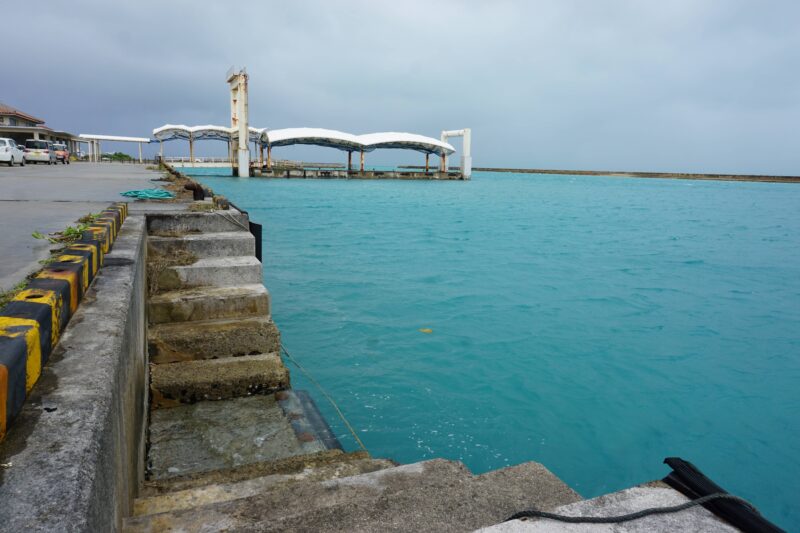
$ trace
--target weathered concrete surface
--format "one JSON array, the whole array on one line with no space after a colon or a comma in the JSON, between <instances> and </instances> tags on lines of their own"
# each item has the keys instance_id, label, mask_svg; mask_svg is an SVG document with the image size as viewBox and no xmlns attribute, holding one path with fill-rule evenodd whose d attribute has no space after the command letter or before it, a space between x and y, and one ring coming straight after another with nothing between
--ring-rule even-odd
<instances>
[{"instance_id":1,"label":"weathered concrete surface","mask_svg":"<svg viewBox=\"0 0 800 533\"><path fill-rule=\"evenodd\" d=\"M371 459L369 454L365 451L359 451L346 453L338 448L310 454L297 455L271 461L253 463L231 468L225 468L208 472L196 473L159 480L147 480L144 484L140 497L148 497L220 483L229 483L259 477L271 475L285 475L306 474L318 470L325 470L332 465L341 468L346 469L345 463L368 461L374 461L378 467L373 470L398 466L396 462L386 459Z\"/></svg>"},{"instance_id":2,"label":"weathered concrete surface","mask_svg":"<svg viewBox=\"0 0 800 533\"><path fill-rule=\"evenodd\" d=\"M251 233L243 231L239 231L187 234L177 237L169 237L153 235L148 238L148 246L155 251L164 255L170 255L178 251L187 252L199 258L216 257L255 256L255 239Z\"/></svg>"},{"instance_id":3,"label":"weathered concrete surface","mask_svg":"<svg viewBox=\"0 0 800 533\"><path fill-rule=\"evenodd\" d=\"M188 361L178 363L154 364L150 366L151 407L156 409L194 403L201 401L216 401L258 394L270 394L290 387L289 371L283 364L278 353L264 354L208 360Z\"/></svg>"},{"instance_id":4,"label":"weathered concrete surface","mask_svg":"<svg viewBox=\"0 0 800 533\"><path fill-rule=\"evenodd\" d=\"M274 322L267 317L254 317L238 319L219 319L203 321L181 322L154 325L149 328L148 346L151 363L162 363L206 359L280 352L280 334Z\"/></svg>"},{"instance_id":5,"label":"weathered concrete surface","mask_svg":"<svg viewBox=\"0 0 800 533\"><path fill-rule=\"evenodd\" d=\"M618 524L571 524L543 519L516 520L481 529L481 533L537 533L588 532L629 533L672 532L706 532L733 533L739 530L720 520L713 513L700 506L676 513L658 515ZM689 500L685 496L662 483L657 482L649 485L630 488L622 491L559 507L555 512L569 516L591 516L604 517L628 514L647 508L672 506L681 504Z\"/></svg>"},{"instance_id":6,"label":"weathered concrete surface","mask_svg":"<svg viewBox=\"0 0 800 533\"><path fill-rule=\"evenodd\" d=\"M270 312L270 304L269 293L262 283L229 287L206 287L189 289L152 295L148 301L149 322L153 324L257 316L268 316Z\"/></svg>"},{"instance_id":7,"label":"weathered concrete surface","mask_svg":"<svg viewBox=\"0 0 800 533\"><path fill-rule=\"evenodd\" d=\"M139 260L144 246L143 217L130 216L125 222L111 252L71 321L6 440L0 447L0 462L12 465L0 471L0 529L7 531L112 531L120 527L122 518L131 512L144 462L144 426L147 404L144 303L144 262Z\"/></svg>"},{"instance_id":8,"label":"weathered concrete surface","mask_svg":"<svg viewBox=\"0 0 800 533\"><path fill-rule=\"evenodd\" d=\"M234 209L220 210L210 213L194 213L172 214L168 213L149 216L147 221L148 225L147 229L149 235L173 237L193 233L210 233L240 231L249 232L248 220L247 216Z\"/></svg>"},{"instance_id":9,"label":"weathered concrete surface","mask_svg":"<svg viewBox=\"0 0 800 533\"><path fill-rule=\"evenodd\" d=\"M150 427L150 446L148 458L148 478L161 479L283 458L304 453L294 431L273 396L258 395L219 402L206 402L152 411Z\"/></svg>"},{"instance_id":10,"label":"weathered concrete surface","mask_svg":"<svg viewBox=\"0 0 800 533\"><path fill-rule=\"evenodd\" d=\"M443 460L432 461L379 470L371 473L322 481L303 481L281 484L274 488L266 488L259 494L230 501L210 504L191 509L138 517L126 521L126 531L157 531L175 529L216 531L223 529L270 531L469 531L501 520L521 507L532 506L551 510L558 506L580 500L578 496L541 465L529 463L495 472L493 476L473 476L462 464Z\"/></svg>"},{"instance_id":11,"label":"weathered concrete surface","mask_svg":"<svg viewBox=\"0 0 800 533\"><path fill-rule=\"evenodd\" d=\"M255 257L239 256L198 259L195 263L187 265L168 266L158 274L157 284L159 290L176 290L186 288L210 286L235 286L245 284L255 284L262 281L262 265Z\"/></svg>"},{"instance_id":12,"label":"weathered concrete surface","mask_svg":"<svg viewBox=\"0 0 800 533\"><path fill-rule=\"evenodd\" d=\"M82 163L69 165L28 165L24 167L0 167L0 226L3 230L0 234L0 250L14 252L0 254L0 290L11 288L41 266L38 261L48 257L50 245L47 241L33 239L30 234L36 230L44 234L64 229L67 225L74 225L76 219L89 213L101 211L111 203L126 200L118 193L132 189L150 188L157 186L149 181L160 176L158 172L147 170L141 165L102 164Z\"/></svg>"},{"instance_id":13,"label":"weathered concrete surface","mask_svg":"<svg viewBox=\"0 0 800 533\"><path fill-rule=\"evenodd\" d=\"M133 515L137 516L182 510L198 506L244 498L270 490L277 489L290 483L305 481L320 481L358 475L396 466L390 461L366 457L352 460L343 454L344 461L333 462L287 474L272 474L233 481L220 481L182 490L136 499Z\"/></svg>"}]
</instances>

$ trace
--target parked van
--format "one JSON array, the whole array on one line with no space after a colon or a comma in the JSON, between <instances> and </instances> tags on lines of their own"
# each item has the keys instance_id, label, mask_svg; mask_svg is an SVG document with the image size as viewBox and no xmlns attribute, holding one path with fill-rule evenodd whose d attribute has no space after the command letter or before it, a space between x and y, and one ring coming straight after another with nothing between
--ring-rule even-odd
<instances>
[{"instance_id":1,"label":"parked van","mask_svg":"<svg viewBox=\"0 0 800 533\"><path fill-rule=\"evenodd\" d=\"M26 162L44 163L52 165L56 163L56 156L55 151L52 147L52 143L42 140L28 139L25 143L24 155Z\"/></svg>"}]
</instances>

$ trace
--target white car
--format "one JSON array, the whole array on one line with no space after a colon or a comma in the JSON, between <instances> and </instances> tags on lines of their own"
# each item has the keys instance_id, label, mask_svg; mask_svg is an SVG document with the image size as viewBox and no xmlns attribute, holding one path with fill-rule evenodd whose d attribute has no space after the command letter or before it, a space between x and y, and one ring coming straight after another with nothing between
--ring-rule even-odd
<instances>
[{"instance_id":1,"label":"white car","mask_svg":"<svg viewBox=\"0 0 800 533\"><path fill-rule=\"evenodd\" d=\"M23 152L13 139L7 138L0 138L0 162L4 162L8 164L8 166L12 166L17 163L24 167L25 161Z\"/></svg>"},{"instance_id":2,"label":"white car","mask_svg":"<svg viewBox=\"0 0 800 533\"><path fill-rule=\"evenodd\" d=\"M45 163L51 165L56 163L56 155L51 142L42 140L28 139L25 143L25 149L24 154L26 163L27 162Z\"/></svg>"}]
</instances>

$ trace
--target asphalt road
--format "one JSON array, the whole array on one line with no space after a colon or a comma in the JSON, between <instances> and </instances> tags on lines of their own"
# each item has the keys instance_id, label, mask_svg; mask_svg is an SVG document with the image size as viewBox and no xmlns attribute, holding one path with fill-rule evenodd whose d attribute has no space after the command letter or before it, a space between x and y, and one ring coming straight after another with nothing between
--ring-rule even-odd
<instances>
[{"instance_id":1,"label":"asphalt road","mask_svg":"<svg viewBox=\"0 0 800 533\"><path fill-rule=\"evenodd\" d=\"M50 246L47 241L34 239L31 235L34 230L45 234L63 229L84 215L101 210L113 202L125 200L119 193L133 189L155 188L160 185L149 180L159 178L159 172L144 169L146 165L110 163L74 163L70 165L35 165L29 164L24 167L12 167L0 166L0 290L9 289L24 279L26 275L40 268L38 261L48 257Z\"/></svg>"}]
</instances>

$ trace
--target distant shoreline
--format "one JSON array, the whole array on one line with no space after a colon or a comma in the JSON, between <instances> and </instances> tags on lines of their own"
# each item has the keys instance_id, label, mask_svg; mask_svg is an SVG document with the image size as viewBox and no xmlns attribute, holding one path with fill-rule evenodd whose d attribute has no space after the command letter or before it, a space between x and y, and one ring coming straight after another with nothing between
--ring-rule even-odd
<instances>
[{"instance_id":1,"label":"distant shoreline","mask_svg":"<svg viewBox=\"0 0 800 533\"><path fill-rule=\"evenodd\" d=\"M683 179L692 180L737 181L783 183L800 183L800 176L751 175L743 174L717 174L695 173L653 172L623 171L579 170L534 169L501 168L483 167L473 167L472 171L481 171L515 173L570 175L605 176L647 178Z\"/></svg>"}]
</instances>

